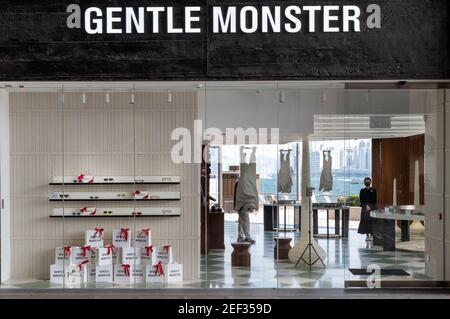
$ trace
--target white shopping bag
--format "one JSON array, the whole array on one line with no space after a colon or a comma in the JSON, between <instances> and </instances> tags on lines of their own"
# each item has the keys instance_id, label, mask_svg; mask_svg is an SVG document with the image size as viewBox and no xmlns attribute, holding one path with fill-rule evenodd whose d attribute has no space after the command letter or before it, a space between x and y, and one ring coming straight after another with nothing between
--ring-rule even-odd
<instances>
[{"instance_id":1,"label":"white shopping bag","mask_svg":"<svg viewBox=\"0 0 450 319\"><path fill-rule=\"evenodd\" d=\"M164 265L164 278L165 282L169 283L180 282L183 280L183 266L182 264L174 263L170 263L172 264L168 264Z\"/></svg>"},{"instance_id":2,"label":"white shopping bag","mask_svg":"<svg viewBox=\"0 0 450 319\"><path fill-rule=\"evenodd\" d=\"M59 284L63 285L65 280L67 280L67 267L63 267L65 266L61 264L52 264L50 267L50 282L52 283Z\"/></svg>"},{"instance_id":3,"label":"white shopping bag","mask_svg":"<svg viewBox=\"0 0 450 319\"><path fill-rule=\"evenodd\" d=\"M73 248L75 247L67 246L65 247L57 247L55 250L55 264L60 265L68 265L76 263L75 258L73 254Z\"/></svg>"},{"instance_id":4,"label":"white shopping bag","mask_svg":"<svg viewBox=\"0 0 450 319\"><path fill-rule=\"evenodd\" d=\"M96 266L95 271L96 269L95 276L95 281L98 283L113 283L114 273L113 269L113 265L109 264L111 265L106 265Z\"/></svg>"},{"instance_id":5,"label":"white shopping bag","mask_svg":"<svg viewBox=\"0 0 450 319\"><path fill-rule=\"evenodd\" d=\"M92 216L97 214L97 209L93 207L83 207L79 209L79 214L77 215L83 215L87 216L91 215Z\"/></svg>"},{"instance_id":6,"label":"white shopping bag","mask_svg":"<svg viewBox=\"0 0 450 319\"><path fill-rule=\"evenodd\" d=\"M139 248L131 247L121 247L121 254L120 252L121 258L121 264L140 265L141 263L141 253L140 255L141 250Z\"/></svg>"},{"instance_id":7,"label":"white shopping bag","mask_svg":"<svg viewBox=\"0 0 450 319\"><path fill-rule=\"evenodd\" d=\"M154 251L153 246L150 245L143 248L140 248L141 262L141 264L146 265L154 265L157 263L156 260L156 255Z\"/></svg>"},{"instance_id":8,"label":"white shopping bag","mask_svg":"<svg viewBox=\"0 0 450 319\"><path fill-rule=\"evenodd\" d=\"M83 257L88 259L90 262L90 263L95 265L97 258L97 248L95 247L91 247L90 245L86 245L82 247L81 246L82 255Z\"/></svg>"},{"instance_id":9,"label":"white shopping bag","mask_svg":"<svg viewBox=\"0 0 450 319\"><path fill-rule=\"evenodd\" d=\"M100 227L98 227L92 230L86 230L85 235L85 244L95 248L104 246L104 229Z\"/></svg>"},{"instance_id":10,"label":"white shopping bag","mask_svg":"<svg viewBox=\"0 0 450 319\"><path fill-rule=\"evenodd\" d=\"M112 263L115 264L120 264L121 258L121 249L111 244L110 246L113 247L112 250Z\"/></svg>"},{"instance_id":11,"label":"white shopping bag","mask_svg":"<svg viewBox=\"0 0 450 319\"><path fill-rule=\"evenodd\" d=\"M141 284L145 283L146 270L146 266L144 265L135 265L137 266L133 266L133 270L132 274L133 278L133 283L136 284Z\"/></svg>"},{"instance_id":12,"label":"white shopping bag","mask_svg":"<svg viewBox=\"0 0 450 319\"><path fill-rule=\"evenodd\" d=\"M94 177L93 175L81 174L76 177L76 182L79 183L94 183Z\"/></svg>"},{"instance_id":13,"label":"white shopping bag","mask_svg":"<svg viewBox=\"0 0 450 319\"><path fill-rule=\"evenodd\" d=\"M88 282L89 275L87 266L89 262L90 261L86 260L78 264L71 264L68 268L67 285L72 286L77 286Z\"/></svg>"},{"instance_id":14,"label":"white shopping bag","mask_svg":"<svg viewBox=\"0 0 450 319\"><path fill-rule=\"evenodd\" d=\"M71 263L74 264L78 264L85 260L89 260L89 263L95 264L96 260L96 250L90 246L86 245L82 247L72 247L72 255Z\"/></svg>"},{"instance_id":15,"label":"white shopping bag","mask_svg":"<svg viewBox=\"0 0 450 319\"><path fill-rule=\"evenodd\" d=\"M116 248L112 245L110 245L105 247L99 248L97 248L97 256L96 265L100 265L100 266L113 264L113 258L114 250L116 250Z\"/></svg>"},{"instance_id":16,"label":"white shopping bag","mask_svg":"<svg viewBox=\"0 0 450 319\"><path fill-rule=\"evenodd\" d=\"M146 265L146 283L163 283L164 281L164 265L160 262L154 265Z\"/></svg>"},{"instance_id":17,"label":"white shopping bag","mask_svg":"<svg viewBox=\"0 0 450 319\"><path fill-rule=\"evenodd\" d=\"M92 264L90 263L86 265L87 270L88 282L96 282L96 268L95 264Z\"/></svg>"},{"instance_id":18,"label":"white shopping bag","mask_svg":"<svg viewBox=\"0 0 450 319\"><path fill-rule=\"evenodd\" d=\"M112 244L116 247L131 247L131 231L127 228L123 228L119 230L113 230L113 240Z\"/></svg>"},{"instance_id":19,"label":"white shopping bag","mask_svg":"<svg viewBox=\"0 0 450 319\"><path fill-rule=\"evenodd\" d=\"M142 200L149 199L149 192L147 191L140 191L138 190L133 193L133 198L135 199Z\"/></svg>"},{"instance_id":20,"label":"white shopping bag","mask_svg":"<svg viewBox=\"0 0 450 319\"><path fill-rule=\"evenodd\" d=\"M133 278L132 274L133 270L133 269L132 265L124 264L117 264L115 265L114 266L114 283L121 284L132 284Z\"/></svg>"},{"instance_id":21,"label":"white shopping bag","mask_svg":"<svg viewBox=\"0 0 450 319\"><path fill-rule=\"evenodd\" d=\"M159 261L163 264L168 264L173 263L173 259L172 248L169 244L164 246L159 246L155 247L154 253L155 255L155 263L156 265Z\"/></svg>"},{"instance_id":22,"label":"white shopping bag","mask_svg":"<svg viewBox=\"0 0 450 319\"><path fill-rule=\"evenodd\" d=\"M134 246L140 248L141 248L152 245L151 244L151 232L150 228L146 228L136 233L135 239Z\"/></svg>"}]
</instances>

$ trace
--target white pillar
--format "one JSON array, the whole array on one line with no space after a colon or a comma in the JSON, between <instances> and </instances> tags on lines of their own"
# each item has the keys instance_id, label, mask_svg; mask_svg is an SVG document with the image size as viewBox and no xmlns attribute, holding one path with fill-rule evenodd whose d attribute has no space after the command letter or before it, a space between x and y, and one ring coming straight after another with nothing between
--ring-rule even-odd
<instances>
[{"instance_id":1,"label":"white pillar","mask_svg":"<svg viewBox=\"0 0 450 319\"><path fill-rule=\"evenodd\" d=\"M307 196L307 187L310 187L310 160L309 139L307 135L303 136L302 149L302 165L301 172L302 170L301 183L301 235L300 239L290 251L289 254L289 258L290 262L295 264L297 262L309 243L309 232L312 231L312 216L310 216L309 203L309 199ZM313 261L319 257L325 262L326 253L318 244L311 233L311 242L317 253L316 255L312 249L311 259ZM304 259L309 260L309 249L304 255ZM317 262L314 266L322 266L321 262Z\"/></svg>"},{"instance_id":2,"label":"white pillar","mask_svg":"<svg viewBox=\"0 0 450 319\"><path fill-rule=\"evenodd\" d=\"M1 195L0 204L1 212L0 216L1 234L1 265L0 263L1 283L11 278L11 259L10 210L9 165L9 93L5 90L0 90L0 191ZM3 200L3 207L1 207L1 200Z\"/></svg>"}]
</instances>

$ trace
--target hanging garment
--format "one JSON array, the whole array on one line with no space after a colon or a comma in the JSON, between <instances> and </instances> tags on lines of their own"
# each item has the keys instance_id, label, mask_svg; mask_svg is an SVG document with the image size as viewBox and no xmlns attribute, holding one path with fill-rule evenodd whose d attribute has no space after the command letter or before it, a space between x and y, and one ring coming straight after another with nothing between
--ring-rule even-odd
<instances>
[{"instance_id":1,"label":"hanging garment","mask_svg":"<svg viewBox=\"0 0 450 319\"><path fill-rule=\"evenodd\" d=\"M331 155L329 151L324 151L323 154L323 167L320 178L320 182L319 191L327 192L331 191L333 186L332 167L332 159ZM325 155L327 154L328 156Z\"/></svg>"},{"instance_id":2,"label":"hanging garment","mask_svg":"<svg viewBox=\"0 0 450 319\"><path fill-rule=\"evenodd\" d=\"M286 153L280 152L280 169L278 175L278 191L281 193L291 193L293 184L293 172L290 161L290 156L291 150L290 150Z\"/></svg>"},{"instance_id":3,"label":"hanging garment","mask_svg":"<svg viewBox=\"0 0 450 319\"><path fill-rule=\"evenodd\" d=\"M245 163L245 155L241 147L241 153L240 176L239 181L236 188L236 199L235 210L238 212L242 210L247 211L254 211L258 209L259 201L257 188L256 183L256 160L255 155L256 149L252 153L250 163Z\"/></svg>"}]
</instances>

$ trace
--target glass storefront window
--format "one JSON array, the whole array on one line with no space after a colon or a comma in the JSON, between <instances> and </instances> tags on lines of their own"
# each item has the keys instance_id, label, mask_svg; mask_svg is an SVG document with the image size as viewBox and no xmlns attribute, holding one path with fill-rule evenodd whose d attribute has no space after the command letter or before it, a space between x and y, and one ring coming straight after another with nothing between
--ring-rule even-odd
<instances>
[{"instance_id":1,"label":"glass storefront window","mask_svg":"<svg viewBox=\"0 0 450 319\"><path fill-rule=\"evenodd\" d=\"M282 82L155 83L57 83L1 92L1 192L11 218L2 221L2 280L18 287L111 287L119 285L145 289L181 287L212 288L330 288L403 286L406 282L425 286L444 279L445 263L444 224L447 183L445 153L446 101L444 91L431 89L351 90L339 84ZM101 251L94 249L102 234L104 238ZM60 281L66 272L68 281Z\"/></svg>"}]
</instances>

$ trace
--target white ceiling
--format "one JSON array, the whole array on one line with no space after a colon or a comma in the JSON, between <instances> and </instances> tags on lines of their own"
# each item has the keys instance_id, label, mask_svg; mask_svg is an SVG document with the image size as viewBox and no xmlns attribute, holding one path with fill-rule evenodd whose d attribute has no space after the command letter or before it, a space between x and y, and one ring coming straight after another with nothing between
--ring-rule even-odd
<instances>
[{"instance_id":1,"label":"white ceiling","mask_svg":"<svg viewBox=\"0 0 450 319\"><path fill-rule=\"evenodd\" d=\"M204 91L213 90L226 91L253 90L258 91L287 89L285 90L312 89L338 91L345 90L345 83L366 83L362 81L348 81L344 82L336 81L224 81L208 82L182 81L174 82L170 81L148 82L141 82L0 82L0 88L12 92L41 92L58 91L77 92L132 91L175 91L180 90ZM422 114L392 116L392 127L388 129L374 129L370 128L368 115L351 115L315 114L314 119L314 132L310 139L325 139L330 140L337 139L381 138L402 137L423 134L425 130L425 124ZM288 136L281 136L280 140L300 140L302 136L295 136L295 133ZM367 83L396 83L397 81L388 82L384 81L367 81ZM415 81L407 81L413 83ZM422 83L427 81L419 81Z\"/></svg>"},{"instance_id":2,"label":"white ceiling","mask_svg":"<svg viewBox=\"0 0 450 319\"><path fill-rule=\"evenodd\" d=\"M337 140L348 139L355 139L390 138L411 136L425 133L425 123L423 115L395 115L391 116L391 128L376 129L370 127L370 116L338 115L314 115L314 133L311 138L314 139L333 139Z\"/></svg>"}]
</instances>

